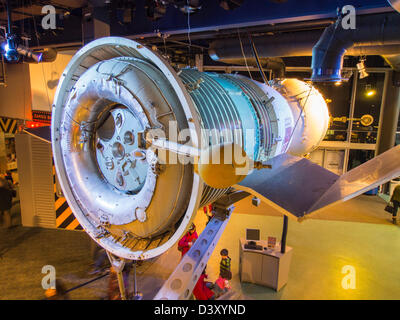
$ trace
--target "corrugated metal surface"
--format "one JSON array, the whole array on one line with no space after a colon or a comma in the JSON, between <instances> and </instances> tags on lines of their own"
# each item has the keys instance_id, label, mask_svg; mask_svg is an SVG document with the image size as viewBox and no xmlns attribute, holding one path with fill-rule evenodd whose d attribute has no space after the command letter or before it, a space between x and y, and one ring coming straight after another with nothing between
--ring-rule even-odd
<instances>
[{"instance_id":1,"label":"corrugated metal surface","mask_svg":"<svg viewBox=\"0 0 400 320\"><path fill-rule=\"evenodd\" d=\"M35 225L42 227L53 228L55 227L55 220L54 199L52 170L51 151L51 145L40 140L32 138L31 141L31 160L32 188L34 204Z\"/></svg>"}]
</instances>

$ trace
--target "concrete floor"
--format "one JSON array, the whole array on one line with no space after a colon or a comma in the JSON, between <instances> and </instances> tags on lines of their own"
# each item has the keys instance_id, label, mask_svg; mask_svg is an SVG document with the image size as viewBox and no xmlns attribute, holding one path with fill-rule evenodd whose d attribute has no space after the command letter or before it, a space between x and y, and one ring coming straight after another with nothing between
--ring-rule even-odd
<instances>
[{"instance_id":1,"label":"concrete floor","mask_svg":"<svg viewBox=\"0 0 400 320\"><path fill-rule=\"evenodd\" d=\"M383 211L385 203L380 197L361 196L353 200L335 206L301 223L289 220L288 245L294 248L288 284L279 292L257 285L240 283L238 279L238 239L245 236L245 228L257 228L261 230L261 237L276 236L279 240L282 226L282 216L267 206L253 207L248 199L239 202L215 251L208 264L207 270L210 280L216 280L219 264L219 251L225 247L230 251L233 275L232 286L240 299L400 299L400 226L391 224L389 215ZM0 299L41 299L45 296L40 282L44 276L41 272L43 265L53 265L57 271L57 276L63 280L68 289L95 277L87 275L91 264L90 247L90 240L84 232L65 231L33 228L25 228L20 226L8 230L0 229ZM143 292L145 298L151 299L179 261L180 254L174 246L166 254L155 260L146 262L138 268L139 290ZM106 298L107 277L87 286L71 292L70 299L102 299ZM342 268L347 265L354 266L356 273L356 289L342 289ZM200 231L205 227L205 216L200 210L196 217L195 222Z\"/></svg>"}]
</instances>

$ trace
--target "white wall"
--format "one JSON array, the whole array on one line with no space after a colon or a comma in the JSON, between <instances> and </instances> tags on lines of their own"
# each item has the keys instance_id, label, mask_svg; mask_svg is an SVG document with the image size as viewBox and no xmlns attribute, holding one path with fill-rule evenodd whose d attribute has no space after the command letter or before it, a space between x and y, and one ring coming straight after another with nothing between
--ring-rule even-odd
<instances>
[{"instance_id":1,"label":"white wall","mask_svg":"<svg viewBox=\"0 0 400 320\"><path fill-rule=\"evenodd\" d=\"M31 119L31 92L30 87L29 66L26 64L19 63L21 64L6 64L6 87L0 86L0 116L5 117L21 119Z\"/></svg>"},{"instance_id":2,"label":"white wall","mask_svg":"<svg viewBox=\"0 0 400 320\"><path fill-rule=\"evenodd\" d=\"M76 51L70 51L66 52L59 52L55 61L50 63L32 64L29 65L30 80L31 84L32 106L32 110L51 111L51 108L56 90L59 78L75 52Z\"/></svg>"}]
</instances>

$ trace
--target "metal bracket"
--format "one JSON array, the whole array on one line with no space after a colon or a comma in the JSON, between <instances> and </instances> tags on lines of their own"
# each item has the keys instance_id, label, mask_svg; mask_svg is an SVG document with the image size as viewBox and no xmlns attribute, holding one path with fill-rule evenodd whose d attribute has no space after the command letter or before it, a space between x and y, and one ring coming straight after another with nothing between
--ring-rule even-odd
<instances>
[{"instance_id":1,"label":"metal bracket","mask_svg":"<svg viewBox=\"0 0 400 320\"><path fill-rule=\"evenodd\" d=\"M204 79L200 78L196 81L191 83L186 83L185 85L186 89L190 92L194 91L200 88L201 83L205 82L204 81Z\"/></svg>"},{"instance_id":2,"label":"metal bracket","mask_svg":"<svg viewBox=\"0 0 400 320\"><path fill-rule=\"evenodd\" d=\"M194 244L186 254L156 295L154 300L174 300L181 299L185 300L189 299L194 287L197 282L220 238L228 222L234 208L232 204L250 195L249 193L241 191L236 191L226 195L213 204L215 214Z\"/></svg>"},{"instance_id":3,"label":"metal bracket","mask_svg":"<svg viewBox=\"0 0 400 320\"><path fill-rule=\"evenodd\" d=\"M124 282L122 272L125 266L126 260L122 258L119 258L115 256L110 252L106 250L107 255L109 259L111 266L113 267L117 274L118 279L118 283L122 300L126 300L126 291Z\"/></svg>"},{"instance_id":4,"label":"metal bracket","mask_svg":"<svg viewBox=\"0 0 400 320\"><path fill-rule=\"evenodd\" d=\"M215 247L226 226L229 219L229 215L224 221L215 216L211 220L187 253L183 256L181 261L161 288L154 298L154 300L187 300L190 298L191 294Z\"/></svg>"}]
</instances>

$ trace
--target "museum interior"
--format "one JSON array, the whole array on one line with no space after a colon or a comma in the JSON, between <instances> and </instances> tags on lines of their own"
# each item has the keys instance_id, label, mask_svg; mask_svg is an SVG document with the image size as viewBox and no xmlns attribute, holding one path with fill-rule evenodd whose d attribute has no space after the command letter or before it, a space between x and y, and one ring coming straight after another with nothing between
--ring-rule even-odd
<instances>
[{"instance_id":1,"label":"museum interior","mask_svg":"<svg viewBox=\"0 0 400 320\"><path fill-rule=\"evenodd\" d=\"M0 0L0 300L400 300L400 0L297 1L293 0L50 0Z\"/></svg>"}]
</instances>

